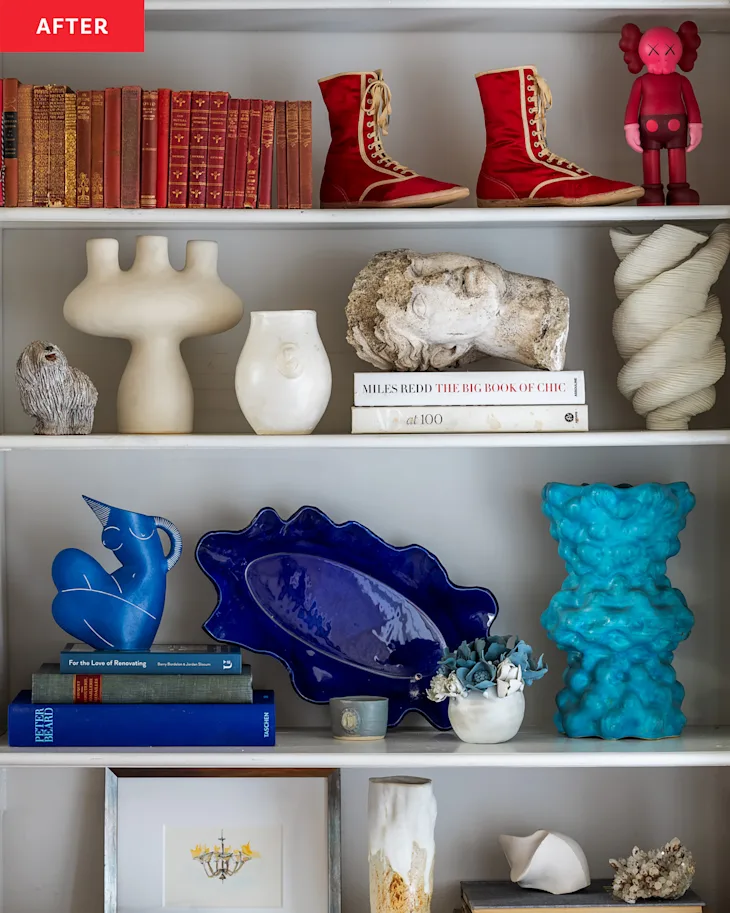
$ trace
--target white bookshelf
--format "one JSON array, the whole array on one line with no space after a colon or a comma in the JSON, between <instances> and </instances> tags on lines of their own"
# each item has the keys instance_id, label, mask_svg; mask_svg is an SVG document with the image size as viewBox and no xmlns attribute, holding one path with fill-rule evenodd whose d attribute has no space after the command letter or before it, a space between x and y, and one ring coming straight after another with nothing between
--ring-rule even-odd
<instances>
[{"instance_id":1,"label":"white bookshelf","mask_svg":"<svg viewBox=\"0 0 730 913\"><path fill-rule=\"evenodd\" d=\"M474 72L533 62L550 84L555 102L547 120L550 147L599 174L639 181L641 160L623 142L622 118L632 79L617 47L620 25L697 22L704 42L692 78L705 119L705 140L689 161L689 175L702 194L702 206L496 209L469 207L390 211L227 211L0 209L0 304L2 312L2 396L0 400L0 661L5 691L11 696L30 683L30 672L54 657L67 638L52 622L50 564L61 547L76 546L106 561L97 526L80 495L171 518L184 533L184 556L168 580L168 604L158 640L194 643L215 603L213 588L194 563L195 543L210 529L240 529L265 505L288 517L304 504L317 505L337 522L356 519L396 546L418 542L438 556L456 584L490 586L501 604L495 632L516 631L546 655L551 673L527 692L527 726L513 742L473 747L427 729L397 729L384 742L348 745L329 738L326 710L298 699L282 666L269 656L250 656L257 686L276 690L278 737L275 749L15 749L0 741L1 872L0 913L97 913L101 908L103 767L343 767L343 913L367 910L365 803L368 775L417 771L434 778L439 805L435 913L451 913L461 878L507 877L495 836L549 827L581 841L596 877L607 876L606 859L678 836L696 853L698 889L717 912L729 905L727 798L730 793L730 681L727 676L730 528L730 375L719 384L717 406L685 432L648 432L615 387L621 363L611 336L615 260L607 234L611 226L644 233L665 220L706 231L729 218L727 87L730 83L730 0L146 0L148 34L145 55L0 55L0 75L85 89L128 84L228 90L238 96L313 99L315 189L329 136L316 80L337 71L381 67L394 96L387 150L423 174L474 186L485 145ZM577 434L349 435L353 372L363 367L345 340L344 306L355 274L376 251L397 247L465 252L556 281L572 299L567 368L586 370L591 432ZM687 692L684 707L690 724L681 738L658 742L567 740L557 735L551 716L566 658L548 642L538 618L566 574L539 506L545 481L665 482L686 479L699 499L667 572L696 613L695 630L674 663ZM233 389L233 371L247 332L248 317L230 333L183 343L196 397L195 435L116 435L114 395L129 352L124 342L83 336L63 323L62 300L85 276L84 242L98 236L119 238L123 268L131 263L136 234L167 234L174 266L181 266L187 239L201 237L218 241L220 276L242 296L246 311L313 307L334 370L333 397L316 435L255 437L241 415ZM100 393L95 435L74 438L35 437L19 406L13 378L16 355L35 338L54 340L95 381ZM730 269L717 286L727 314L730 301Z\"/></svg>"}]
</instances>

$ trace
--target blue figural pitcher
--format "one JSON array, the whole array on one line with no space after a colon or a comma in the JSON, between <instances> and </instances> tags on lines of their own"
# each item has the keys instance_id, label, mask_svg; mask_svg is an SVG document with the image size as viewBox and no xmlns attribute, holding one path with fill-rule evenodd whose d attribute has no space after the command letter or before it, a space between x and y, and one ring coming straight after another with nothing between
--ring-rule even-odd
<instances>
[{"instance_id":1,"label":"blue figural pitcher","mask_svg":"<svg viewBox=\"0 0 730 913\"><path fill-rule=\"evenodd\" d=\"M166 588L166 574L178 561L182 552L182 538L177 528L168 520L119 509L82 496L103 526L102 544L113 553L122 566L109 574L95 558L78 549L65 549L55 557L52 568L52 577L58 591L52 606L53 616L58 625L74 638L100 650L146 650L152 645L162 617ZM169 553L165 554L157 529L161 529L170 537L171 547Z\"/></svg>"}]
</instances>

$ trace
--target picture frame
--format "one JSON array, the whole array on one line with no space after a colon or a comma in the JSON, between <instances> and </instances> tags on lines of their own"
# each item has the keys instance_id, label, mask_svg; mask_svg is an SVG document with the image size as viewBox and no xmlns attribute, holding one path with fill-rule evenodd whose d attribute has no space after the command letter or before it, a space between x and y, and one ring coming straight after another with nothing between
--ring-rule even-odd
<instances>
[{"instance_id":1,"label":"picture frame","mask_svg":"<svg viewBox=\"0 0 730 913\"><path fill-rule=\"evenodd\" d=\"M341 913L340 808L340 769L307 769L207 768L201 769L107 768L105 774L104 875L104 913L233 913L311 913ZM295 851L300 834L306 852Z\"/></svg>"}]
</instances>

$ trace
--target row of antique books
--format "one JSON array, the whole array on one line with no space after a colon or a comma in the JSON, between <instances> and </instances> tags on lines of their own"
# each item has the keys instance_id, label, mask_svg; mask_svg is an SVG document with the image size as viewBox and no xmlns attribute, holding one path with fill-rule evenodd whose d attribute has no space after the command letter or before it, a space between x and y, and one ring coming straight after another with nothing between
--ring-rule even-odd
<instances>
[{"instance_id":1,"label":"row of antique books","mask_svg":"<svg viewBox=\"0 0 730 913\"><path fill-rule=\"evenodd\" d=\"M156 645L138 652L97 651L84 644L69 644L60 654L60 662L44 664L32 677L32 690L20 692L8 709L8 742L15 747L271 746L275 744L275 708L273 691L253 691L250 665L242 663L240 648L218 644L194 645Z\"/></svg>"},{"instance_id":2,"label":"row of antique books","mask_svg":"<svg viewBox=\"0 0 730 913\"><path fill-rule=\"evenodd\" d=\"M1 138L0 143L0 204L8 207L203 208L312 208L312 102L232 98L225 91L173 91L169 89L146 90L136 86L74 92L65 85L33 86L8 77L0 81Z\"/></svg>"},{"instance_id":3,"label":"row of antique books","mask_svg":"<svg viewBox=\"0 0 730 913\"><path fill-rule=\"evenodd\" d=\"M536 371L484 372L451 372L387 373L355 373L354 406L352 410L352 433L366 434L401 433L461 433L577 432L589 431L584 372L542 372Z\"/></svg>"}]
</instances>

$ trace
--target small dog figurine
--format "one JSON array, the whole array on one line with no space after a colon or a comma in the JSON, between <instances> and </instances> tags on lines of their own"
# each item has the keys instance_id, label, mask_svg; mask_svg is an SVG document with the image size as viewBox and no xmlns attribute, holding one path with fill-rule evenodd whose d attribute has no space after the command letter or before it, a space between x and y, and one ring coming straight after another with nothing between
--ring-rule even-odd
<instances>
[{"instance_id":1,"label":"small dog figurine","mask_svg":"<svg viewBox=\"0 0 730 913\"><path fill-rule=\"evenodd\" d=\"M23 350L16 365L16 378L23 410L36 420L34 434L46 435L90 434L92 428L98 393L90 378L82 371L69 365L66 356L57 346L43 341L34 341Z\"/></svg>"}]
</instances>

